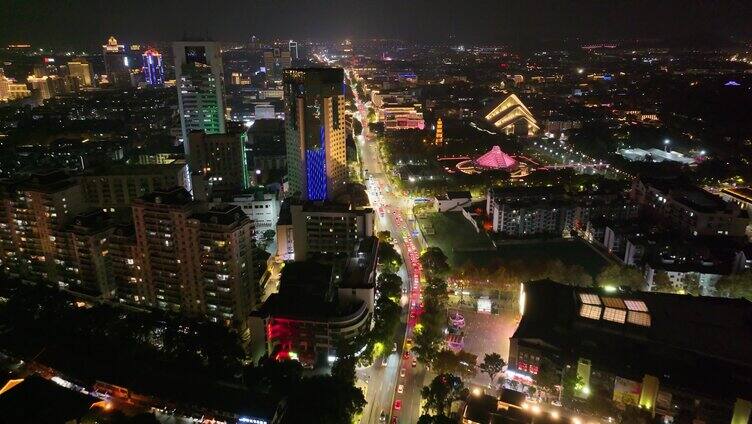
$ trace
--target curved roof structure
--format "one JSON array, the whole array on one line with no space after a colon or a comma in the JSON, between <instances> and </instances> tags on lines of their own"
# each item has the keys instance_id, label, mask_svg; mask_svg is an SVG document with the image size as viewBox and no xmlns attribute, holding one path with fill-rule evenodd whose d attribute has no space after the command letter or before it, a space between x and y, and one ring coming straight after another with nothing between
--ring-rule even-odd
<instances>
[{"instance_id":1,"label":"curved roof structure","mask_svg":"<svg viewBox=\"0 0 752 424\"><path fill-rule=\"evenodd\" d=\"M489 169L505 169L513 167L517 165L517 161L513 158L501 150L499 146L494 146L491 150L481 156L474 161L477 166Z\"/></svg>"},{"instance_id":2,"label":"curved roof structure","mask_svg":"<svg viewBox=\"0 0 752 424\"><path fill-rule=\"evenodd\" d=\"M486 115L485 119L491 123L496 127L502 130L507 134L511 134L515 133L516 124L520 122L525 122L527 129L527 135L532 136L541 129L530 111L515 94L511 94Z\"/></svg>"}]
</instances>

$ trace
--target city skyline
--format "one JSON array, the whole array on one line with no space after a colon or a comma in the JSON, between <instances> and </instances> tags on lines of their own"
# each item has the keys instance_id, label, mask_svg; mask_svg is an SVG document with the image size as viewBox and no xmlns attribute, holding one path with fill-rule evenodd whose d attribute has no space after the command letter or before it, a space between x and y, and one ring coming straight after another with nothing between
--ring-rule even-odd
<instances>
[{"instance_id":1,"label":"city skyline","mask_svg":"<svg viewBox=\"0 0 752 424\"><path fill-rule=\"evenodd\" d=\"M138 0L127 4L82 2L63 8L49 8L44 0L21 1L11 0L9 7L12 12L0 16L0 26L6 29L0 36L0 43L28 43L55 46L94 46L109 33L116 33L124 39L167 41L206 36L217 41L245 41L254 35L264 38L327 39L354 38L397 38L422 41L493 42L509 43L564 38L602 39L625 38L668 38L699 39L712 35L722 37L752 35L746 23L752 16L752 5L739 1L714 3L672 0L659 2L636 1L608 2L583 1L575 3L558 0L527 2L492 2L478 1L460 6L450 1L417 1L408 4L391 0L364 4L353 4L339 0L327 2L260 1L244 3L222 1L210 3L189 0L178 3L173 1L155 3Z\"/></svg>"}]
</instances>

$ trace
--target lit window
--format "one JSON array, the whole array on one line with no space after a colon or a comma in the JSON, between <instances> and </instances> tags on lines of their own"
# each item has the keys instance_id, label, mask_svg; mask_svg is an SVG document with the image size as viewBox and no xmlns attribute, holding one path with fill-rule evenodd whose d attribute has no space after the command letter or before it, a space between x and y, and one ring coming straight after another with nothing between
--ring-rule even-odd
<instances>
[{"instance_id":1,"label":"lit window","mask_svg":"<svg viewBox=\"0 0 752 424\"><path fill-rule=\"evenodd\" d=\"M620 309L610 308L608 307L604 309L603 318L604 320L621 323L623 324L625 321L627 313L626 310Z\"/></svg>"},{"instance_id":2,"label":"lit window","mask_svg":"<svg viewBox=\"0 0 752 424\"><path fill-rule=\"evenodd\" d=\"M625 300L624 303L625 303L627 308L631 311L636 311L645 312L649 311L644 301L636 300Z\"/></svg>"},{"instance_id":3,"label":"lit window","mask_svg":"<svg viewBox=\"0 0 752 424\"><path fill-rule=\"evenodd\" d=\"M618 298L601 297L601 299L604 305L611 308L625 309L625 304L623 300Z\"/></svg>"},{"instance_id":4,"label":"lit window","mask_svg":"<svg viewBox=\"0 0 752 424\"><path fill-rule=\"evenodd\" d=\"M644 312L639 312L629 311L627 318L627 322L634 324L647 327L651 326L651 318L649 314Z\"/></svg>"},{"instance_id":5,"label":"lit window","mask_svg":"<svg viewBox=\"0 0 752 424\"><path fill-rule=\"evenodd\" d=\"M580 311L580 316L587 318L596 320L600 319L601 307L592 305L582 305Z\"/></svg>"},{"instance_id":6,"label":"lit window","mask_svg":"<svg viewBox=\"0 0 752 424\"><path fill-rule=\"evenodd\" d=\"M599 305L602 303L601 302L598 296L594 294L580 293L580 299L582 303L592 305Z\"/></svg>"}]
</instances>

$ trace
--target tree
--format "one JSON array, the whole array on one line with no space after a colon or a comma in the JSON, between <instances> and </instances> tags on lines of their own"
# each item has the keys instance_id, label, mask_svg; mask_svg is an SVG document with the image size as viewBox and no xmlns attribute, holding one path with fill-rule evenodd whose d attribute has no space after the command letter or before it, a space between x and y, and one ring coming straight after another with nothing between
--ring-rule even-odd
<instances>
[{"instance_id":1,"label":"tree","mask_svg":"<svg viewBox=\"0 0 752 424\"><path fill-rule=\"evenodd\" d=\"M448 287L446 282L442 279L434 277L429 277L426 283L424 290L424 295L428 298L432 299L438 304L444 306L448 300Z\"/></svg>"},{"instance_id":2,"label":"tree","mask_svg":"<svg viewBox=\"0 0 752 424\"><path fill-rule=\"evenodd\" d=\"M483 362L479 366L480 370L487 374L491 380L491 384L495 384L495 378L503 369L506 365L506 363L501 357L498 353L491 353L484 356Z\"/></svg>"},{"instance_id":3,"label":"tree","mask_svg":"<svg viewBox=\"0 0 752 424\"><path fill-rule=\"evenodd\" d=\"M400 321L401 307L397 303L385 296L381 296L375 304L375 312L374 327L370 333L371 339L371 343L375 346L380 343L380 349L374 349L376 354L380 350L390 349L393 342L396 331Z\"/></svg>"},{"instance_id":4,"label":"tree","mask_svg":"<svg viewBox=\"0 0 752 424\"><path fill-rule=\"evenodd\" d=\"M752 301L752 271L747 271L742 273L728 275L721 278L716 284L716 290L718 294L726 297L737 298L745 298Z\"/></svg>"},{"instance_id":5,"label":"tree","mask_svg":"<svg viewBox=\"0 0 752 424\"><path fill-rule=\"evenodd\" d=\"M535 377L535 384L541 389L545 391L552 392L560 385L561 381L560 375L555 363L546 357L542 357L537 374Z\"/></svg>"},{"instance_id":6,"label":"tree","mask_svg":"<svg viewBox=\"0 0 752 424\"><path fill-rule=\"evenodd\" d=\"M401 278L397 275L392 273L381 273L377 279L377 285L380 295L381 296L385 296L393 300L399 299L403 282Z\"/></svg>"},{"instance_id":7,"label":"tree","mask_svg":"<svg viewBox=\"0 0 752 424\"><path fill-rule=\"evenodd\" d=\"M703 294L703 289L700 283L700 279L698 273L690 273L685 275L683 280L684 286L684 291L688 294L695 296L699 296Z\"/></svg>"},{"instance_id":8,"label":"tree","mask_svg":"<svg viewBox=\"0 0 752 424\"><path fill-rule=\"evenodd\" d=\"M563 371L562 384L562 400L571 401L574 397L575 392L582 389L584 383L581 377L577 373L576 367L571 366L567 365Z\"/></svg>"},{"instance_id":9,"label":"tree","mask_svg":"<svg viewBox=\"0 0 752 424\"><path fill-rule=\"evenodd\" d=\"M376 123L378 119L378 117L374 109L374 108L369 106L367 110L367 119L369 123Z\"/></svg>"},{"instance_id":10,"label":"tree","mask_svg":"<svg viewBox=\"0 0 752 424\"><path fill-rule=\"evenodd\" d=\"M619 264L610 264L600 272L596 278L596 284L602 287L608 286L612 287L627 286L635 290L644 290L644 279L641 273L636 268L618 265Z\"/></svg>"},{"instance_id":11,"label":"tree","mask_svg":"<svg viewBox=\"0 0 752 424\"><path fill-rule=\"evenodd\" d=\"M263 232L263 238L265 242L269 243L273 241L274 241L275 236L276 234L275 230L270 229Z\"/></svg>"},{"instance_id":12,"label":"tree","mask_svg":"<svg viewBox=\"0 0 752 424\"><path fill-rule=\"evenodd\" d=\"M378 262L381 268L382 272L389 272L393 273L397 272L402 265L403 261L401 256L395 249L393 245L389 243L380 243L378 250Z\"/></svg>"},{"instance_id":13,"label":"tree","mask_svg":"<svg viewBox=\"0 0 752 424\"><path fill-rule=\"evenodd\" d=\"M444 415L437 415L433 416L426 414L419 416L417 424L456 424L457 421Z\"/></svg>"},{"instance_id":14,"label":"tree","mask_svg":"<svg viewBox=\"0 0 752 424\"><path fill-rule=\"evenodd\" d=\"M392 243L392 237L390 231L386 230L382 230L384 231L380 231L377 233L377 237L381 243Z\"/></svg>"},{"instance_id":15,"label":"tree","mask_svg":"<svg viewBox=\"0 0 752 424\"><path fill-rule=\"evenodd\" d=\"M456 355L458 359L458 370L461 376L466 379L473 378L477 373L476 369L477 365L477 355L471 353L463 350L460 350Z\"/></svg>"},{"instance_id":16,"label":"tree","mask_svg":"<svg viewBox=\"0 0 752 424\"><path fill-rule=\"evenodd\" d=\"M669 293L674 293L675 291L674 287L666 271L657 270L654 275L653 280L653 290L658 292Z\"/></svg>"},{"instance_id":17,"label":"tree","mask_svg":"<svg viewBox=\"0 0 752 424\"><path fill-rule=\"evenodd\" d=\"M460 378L452 374L443 373L435 377L428 386L423 387L421 391L421 395L426 401L426 407L440 415L446 415L446 412L453 401L459 398L465 388Z\"/></svg>"},{"instance_id":18,"label":"tree","mask_svg":"<svg viewBox=\"0 0 752 424\"><path fill-rule=\"evenodd\" d=\"M633 405L627 405L625 410L621 416L621 424L649 424L653 422L650 411L637 407Z\"/></svg>"},{"instance_id":19,"label":"tree","mask_svg":"<svg viewBox=\"0 0 752 424\"><path fill-rule=\"evenodd\" d=\"M288 405L294 406L287 409L284 421L286 423L345 424L351 424L354 416L362 411L366 403L362 391L350 384L332 376L318 375L303 379L295 388L289 399Z\"/></svg>"},{"instance_id":20,"label":"tree","mask_svg":"<svg viewBox=\"0 0 752 424\"><path fill-rule=\"evenodd\" d=\"M440 331L438 331L431 326L424 326L420 331L416 331L412 351L416 353L419 361L425 364L431 364L436 358L442 343L442 336Z\"/></svg>"},{"instance_id":21,"label":"tree","mask_svg":"<svg viewBox=\"0 0 752 424\"><path fill-rule=\"evenodd\" d=\"M459 359L457 355L452 351L447 349L443 349L435 355L435 357L432 362L432 367L435 372L440 374L447 373L451 373L453 374L459 372Z\"/></svg>"},{"instance_id":22,"label":"tree","mask_svg":"<svg viewBox=\"0 0 752 424\"><path fill-rule=\"evenodd\" d=\"M434 276L441 277L447 275L450 269L447 261L447 257L441 249L437 247L430 247L420 256L419 260L423 268L424 272L430 276Z\"/></svg>"},{"instance_id":23,"label":"tree","mask_svg":"<svg viewBox=\"0 0 752 424\"><path fill-rule=\"evenodd\" d=\"M302 366L299 361L289 360L284 360L278 361L266 356L261 358L256 366L251 365L244 370L244 380L248 388L255 392L266 393L275 398L281 398L289 395L291 391L300 381L302 377Z\"/></svg>"}]
</instances>

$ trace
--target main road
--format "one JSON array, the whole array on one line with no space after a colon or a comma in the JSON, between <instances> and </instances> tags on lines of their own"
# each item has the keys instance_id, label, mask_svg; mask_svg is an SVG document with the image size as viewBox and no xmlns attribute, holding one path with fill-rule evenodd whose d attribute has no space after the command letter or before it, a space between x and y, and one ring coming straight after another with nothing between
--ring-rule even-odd
<instances>
[{"instance_id":1,"label":"main road","mask_svg":"<svg viewBox=\"0 0 752 424\"><path fill-rule=\"evenodd\" d=\"M357 91L354 90L358 111L357 116L362 122L363 132L356 141L364 172L368 178L366 182L371 203L377 214L377 229L390 231L397 248L402 254L404 265L399 271L403 281L403 295L401 301L403 307L402 318L395 342L397 349L391 353L391 346L387 346L386 366L380 358L369 368L358 371L358 378L367 382L366 399L368 403L364 411L361 423L415 423L421 412L421 399L420 392L424 384L426 373L425 367L415 361L415 356L410 351L410 343L421 306L419 251L415 246L420 246L413 229L411 208L413 204L408 197L396 191L385 172L379 156L377 143L368 129L365 105L358 97Z\"/></svg>"}]
</instances>

